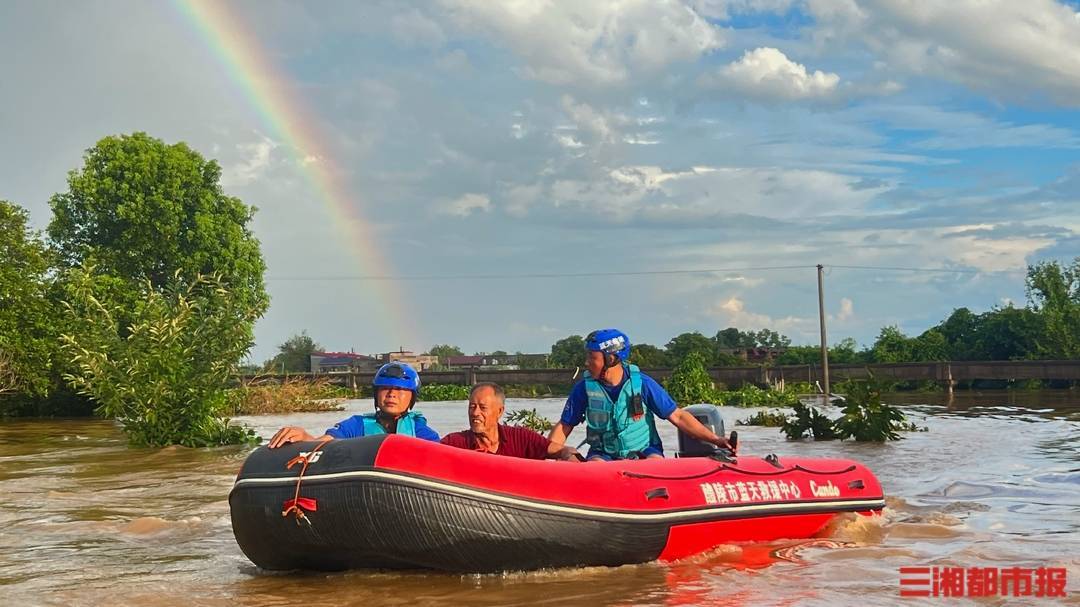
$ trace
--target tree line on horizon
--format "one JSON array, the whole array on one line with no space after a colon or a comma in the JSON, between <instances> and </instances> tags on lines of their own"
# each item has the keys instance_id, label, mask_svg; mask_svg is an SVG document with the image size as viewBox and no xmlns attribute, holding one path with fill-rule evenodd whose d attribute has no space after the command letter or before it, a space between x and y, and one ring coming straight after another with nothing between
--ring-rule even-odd
<instances>
[{"instance_id":1,"label":"tree line on horizon","mask_svg":"<svg viewBox=\"0 0 1080 607\"><path fill-rule=\"evenodd\" d=\"M896 325L883 327L872 344L860 348L854 339L846 338L829 346L829 361L838 364L859 364L944 361L1057 360L1080 359L1080 256L1067 264L1049 260L1028 266L1026 278L1027 303L1023 308L1012 305L998 306L978 314L965 307L955 309L946 319L916 336L905 335ZM749 330L728 327L708 336L700 332L686 332L672 338L662 346L645 343L633 344L630 361L643 368L673 368L693 352L709 367L746 365L747 361L731 351L755 349L780 350L779 355L764 364L787 365L821 364L821 351L818 345L792 345L789 337L769 329ZM323 350L305 331L293 336L278 347L279 353L260 367L249 367L251 371L282 369L289 372L310 372L310 353ZM573 368L583 363L584 336L571 335L553 342L546 359L522 358L520 368ZM448 357L466 355L461 348L450 344L435 344L425 354L438 356L443 364ZM503 350L474 354L498 356L511 354Z\"/></svg>"}]
</instances>

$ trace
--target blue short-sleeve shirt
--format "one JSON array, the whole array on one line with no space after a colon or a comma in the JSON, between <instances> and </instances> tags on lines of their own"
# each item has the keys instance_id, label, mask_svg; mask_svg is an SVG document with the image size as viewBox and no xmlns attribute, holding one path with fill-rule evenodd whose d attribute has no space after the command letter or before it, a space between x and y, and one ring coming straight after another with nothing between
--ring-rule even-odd
<instances>
[{"instance_id":1,"label":"blue short-sleeve shirt","mask_svg":"<svg viewBox=\"0 0 1080 607\"><path fill-rule=\"evenodd\" d=\"M645 405L653 414L662 419L667 419L677 408L677 404L658 382L645 374L641 374L642 386L642 400ZM565 404L560 421L569 426L576 426L584 420L588 399L585 387L585 380L581 380L573 388ZM617 400L623 385L630 378L627 374L617 386L609 386L601 382L601 386L605 388L613 402Z\"/></svg>"},{"instance_id":2,"label":"blue short-sleeve shirt","mask_svg":"<svg viewBox=\"0 0 1080 607\"><path fill-rule=\"evenodd\" d=\"M326 430L326 434L337 439L341 439L354 438L364 436L364 425L362 416L355 415L340 422L333 427ZM415 421L415 427L416 437L421 439L438 442L441 439L438 433L428 426L425 419L418 417Z\"/></svg>"}]
</instances>

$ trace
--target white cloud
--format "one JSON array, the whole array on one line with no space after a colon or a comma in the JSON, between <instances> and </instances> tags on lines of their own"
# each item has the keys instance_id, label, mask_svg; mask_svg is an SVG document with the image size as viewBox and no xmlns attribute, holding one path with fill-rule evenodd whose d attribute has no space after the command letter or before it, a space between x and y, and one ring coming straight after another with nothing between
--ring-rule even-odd
<instances>
[{"instance_id":1,"label":"white cloud","mask_svg":"<svg viewBox=\"0 0 1080 607\"><path fill-rule=\"evenodd\" d=\"M928 75L1011 99L1036 99L1048 97L1066 106L1080 106L1080 18L1072 7L1052 0L955 0L948 2L915 2L907 0L817 0L808 0L807 5L817 24L814 34L820 44L844 47L852 39L859 40L880 57L889 70L914 75Z\"/></svg>"},{"instance_id":2,"label":"white cloud","mask_svg":"<svg viewBox=\"0 0 1080 607\"><path fill-rule=\"evenodd\" d=\"M390 32L398 42L406 46L429 48L440 48L445 42L445 35L438 23L414 8L406 12L394 15L390 21Z\"/></svg>"},{"instance_id":3,"label":"white cloud","mask_svg":"<svg viewBox=\"0 0 1080 607\"><path fill-rule=\"evenodd\" d=\"M840 299L840 309L834 319L840 322L846 322L854 317L854 310L853 301L846 297Z\"/></svg>"},{"instance_id":4,"label":"white cloud","mask_svg":"<svg viewBox=\"0 0 1080 607\"><path fill-rule=\"evenodd\" d=\"M570 95L563 95L559 102L564 112L571 120L579 131L588 135L595 141L602 142L610 142L614 140L616 134L612 117L604 112L596 110L588 104L575 101Z\"/></svg>"},{"instance_id":5,"label":"white cloud","mask_svg":"<svg viewBox=\"0 0 1080 607\"><path fill-rule=\"evenodd\" d=\"M727 65L711 77L707 76L702 79L703 85L721 88L727 88L746 96L766 100L794 100L827 98L836 92L840 79L839 75L818 70L811 73L801 64L792 61L779 49L763 47L748 51L738 60Z\"/></svg>"},{"instance_id":6,"label":"white cloud","mask_svg":"<svg viewBox=\"0 0 1080 607\"><path fill-rule=\"evenodd\" d=\"M715 319L720 326L728 326L745 329L762 328L768 328L784 334L803 336L811 334L817 325L816 319L804 318L789 316L778 318L748 310L745 301L736 296L732 296L713 303L705 312L706 316Z\"/></svg>"},{"instance_id":7,"label":"white cloud","mask_svg":"<svg viewBox=\"0 0 1080 607\"><path fill-rule=\"evenodd\" d=\"M658 225L700 227L698 223L704 221L726 221L725 217L739 216L786 220L819 220L835 214L864 212L867 204L877 195L892 187L884 182L867 188L858 177L825 171L772 168L696 167L681 171L672 171L651 165L615 167L590 179L559 179L552 184L546 197L554 207L601 214L615 221L642 221Z\"/></svg>"},{"instance_id":8,"label":"white cloud","mask_svg":"<svg viewBox=\"0 0 1080 607\"><path fill-rule=\"evenodd\" d=\"M629 81L634 72L655 73L674 62L691 61L722 45L722 33L692 8L674 0L591 0L585 3L574 0L524 0L493 2L489 0L442 0L461 27L486 32L520 56L525 61L524 75L553 84L607 85Z\"/></svg>"},{"instance_id":9,"label":"white cloud","mask_svg":"<svg viewBox=\"0 0 1080 607\"><path fill-rule=\"evenodd\" d=\"M483 194L467 193L456 199L445 202L438 208L438 211L444 214L460 217L467 217L478 212L486 212L490 210L491 204L489 197Z\"/></svg>"},{"instance_id":10,"label":"white cloud","mask_svg":"<svg viewBox=\"0 0 1080 607\"><path fill-rule=\"evenodd\" d=\"M279 146L275 141L265 136L261 136L260 140L256 142L239 144L235 147L242 157L238 162L224 168L222 172L222 184L227 187L232 186L242 186L247 185L264 175L271 161L271 152Z\"/></svg>"},{"instance_id":11,"label":"white cloud","mask_svg":"<svg viewBox=\"0 0 1080 607\"><path fill-rule=\"evenodd\" d=\"M690 5L700 14L708 18L726 21L734 15L741 14L764 13L777 13L782 14L787 12L796 0L690 0Z\"/></svg>"}]
</instances>

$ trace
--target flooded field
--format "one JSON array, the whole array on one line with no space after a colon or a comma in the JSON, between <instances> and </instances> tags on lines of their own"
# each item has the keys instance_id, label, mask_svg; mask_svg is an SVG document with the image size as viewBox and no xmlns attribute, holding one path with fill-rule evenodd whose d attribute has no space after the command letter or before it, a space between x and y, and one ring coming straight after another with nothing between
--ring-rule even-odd
<instances>
[{"instance_id":1,"label":"flooded field","mask_svg":"<svg viewBox=\"0 0 1080 607\"><path fill-rule=\"evenodd\" d=\"M0 423L0 595L11 605L522 605L714 605L1011 604L1080 604L1080 393L1041 391L898 395L887 400L903 405L910 418L930 431L906 434L906 440L888 444L786 442L776 428L740 427L742 453L851 458L866 463L881 479L890 505L879 520L853 516L838 519L824 538L807 542L723 546L706 555L678 563L472 576L425 573L266 574L251 565L237 547L231 533L227 496L234 477L249 449L130 449L114 423L94 420L17 420ZM942 599L912 600L899 597L900 566L1065 567L1070 595L1063 599ZM239 419L267 438L282 424L301 424L316 434L345 416L371 409L368 400L347 402L348 411ZM421 409L441 434L465 427L464 402L422 404ZM553 419L561 409L562 399L510 400L507 409L532 408ZM755 410L722 408L729 427ZM675 445L674 428L664 423L661 433L668 447Z\"/></svg>"}]
</instances>

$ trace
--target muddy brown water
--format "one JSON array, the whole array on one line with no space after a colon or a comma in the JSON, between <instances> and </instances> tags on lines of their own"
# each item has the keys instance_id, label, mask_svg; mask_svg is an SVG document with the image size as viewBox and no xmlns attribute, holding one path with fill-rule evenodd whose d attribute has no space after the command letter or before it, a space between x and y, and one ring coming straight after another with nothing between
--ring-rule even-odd
<instances>
[{"instance_id":1,"label":"muddy brown water","mask_svg":"<svg viewBox=\"0 0 1080 607\"><path fill-rule=\"evenodd\" d=\"M904 441L886 444L788 442L773 428L741 427L742 453L851 458L866 463L878 475L888 496L888 508L880 518L841 516L820 540L721 546L707 554L676 563L478 575L357 571L333 574L272 574L258 570L242 555L231 534L227 495L248 448L190 449L133 449L112 422L93 420L17 420L0 422L0 592L4 605L620 605L749 605L977 604L967 599L908 599L899 597L900 566L1065 567L1070 595L1063 599L990 599L978 604L1080 604L1080 393L1044 391L942 394L906 394L889 397L930 432L910 433ZM347 415L368 410L371 401L349 401L346 412L240 418L265 438L284 423L298 423L317 433ZM443 433L464 427L464 402L428 403L421 407L432 425ZM534 408L551 419L561 411L561 399L511 400L507 408ZM729 427L755 410L722 408ZM664 423L662 435L669 448L675 444L673 428Z\"/></svg>"}]
</instances>

